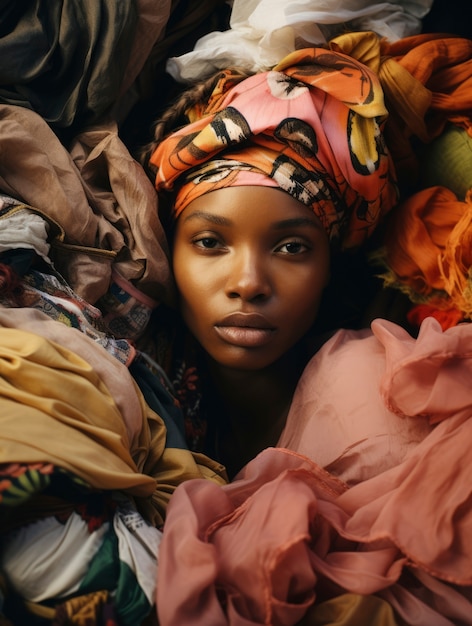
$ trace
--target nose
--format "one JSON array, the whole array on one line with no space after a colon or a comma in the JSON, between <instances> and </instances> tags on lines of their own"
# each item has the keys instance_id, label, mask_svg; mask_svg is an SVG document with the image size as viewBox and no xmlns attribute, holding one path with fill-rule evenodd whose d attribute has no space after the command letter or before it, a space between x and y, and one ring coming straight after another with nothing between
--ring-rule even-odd
<instances>
[{"instance_id":1,"label":"nose","mask_svg":"<svg viewBox=\"0 0 472 626\"><path fill-rule=\"evenodd\" d=\"M246 250L232 254L231 263L228 274L226 288L226 293L229 298L240 298L245 301L264 300L270 297L272 290L268 262L256 253Z\"/></svg>"}]
</instances>

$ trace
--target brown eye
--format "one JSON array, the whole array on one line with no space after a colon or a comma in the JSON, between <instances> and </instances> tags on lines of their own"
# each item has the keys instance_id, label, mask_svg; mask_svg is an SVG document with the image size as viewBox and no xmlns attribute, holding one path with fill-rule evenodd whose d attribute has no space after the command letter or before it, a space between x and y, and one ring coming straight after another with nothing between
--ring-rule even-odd
<instances>
[{"instance_id":1,"label":"brown eye","mask_svg":"<svg viewBox=\"0 0 472 626\"><path fill-rule=\"evenodd\" d=\"M299 254L306 251L308 249L307 245L299 241L293 240L295 241L289 241L281 245L277 248L277 252L280 252L284 254L293 255Z\"/></svg>"},{"instance_id":2,"label":"brown eye","mask_svg":"<svg viewBox=\"0 0 472 626\"><path fill-rule=\"evenodd\" d=\"M204 237L194 241L194 244L199 247L206 249L212 249L216 248L219 244L218 240L216 238L210 237Z\"/></svg>"}]
</instances>

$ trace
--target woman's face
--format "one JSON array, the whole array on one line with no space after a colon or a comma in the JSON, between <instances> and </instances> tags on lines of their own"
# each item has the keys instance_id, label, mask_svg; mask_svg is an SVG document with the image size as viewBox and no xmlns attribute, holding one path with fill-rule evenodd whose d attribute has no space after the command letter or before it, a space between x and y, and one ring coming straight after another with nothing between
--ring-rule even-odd
<instances>
[{"instance_id":1,"label":"woman's face","mask_svg":"<svg viewBox=\"0 0 472 626\"><path fill-rule=\"evenodd\" d=\"M200 196L186 207L177 220L173 253L173 267L180 298L180 308L188 328L211 358L220 365L240 370L258 370L271 365L287 352L309 329L316 316L323 290L329 278L329 246L327 236L317 217L306 207L287 193L276 188L248 186L223 188Z\"/></svg>"}]
</instances>

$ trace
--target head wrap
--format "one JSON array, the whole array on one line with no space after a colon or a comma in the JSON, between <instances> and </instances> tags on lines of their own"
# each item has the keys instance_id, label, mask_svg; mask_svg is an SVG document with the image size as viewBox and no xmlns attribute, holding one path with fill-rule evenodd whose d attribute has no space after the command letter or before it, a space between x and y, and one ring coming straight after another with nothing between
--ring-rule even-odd
<instances>
[{"instance_id":1,"label":"head wrap","mask_svg":"<svg viewBox=\"0 0 472 626\"><path fill-rule=\"evenodd\" d=\"M363 64L344 54L320 48L309 48L292 53L270 71L257 74L244 79L230 70L223 72L208 102L189 111L190 123L162 141L149 160L157 169L155 184L157 190L177 190L173 211L176 218L190 202L204 193L227 186L255 184L277 186L290 194L313 210L325 228L331 241L337 241L345 248L360 244L373 230L379 220L397 201L397 190L391 160L383 140L382 129L387 113L377 76Z\"/></svg>"}]
</instances>

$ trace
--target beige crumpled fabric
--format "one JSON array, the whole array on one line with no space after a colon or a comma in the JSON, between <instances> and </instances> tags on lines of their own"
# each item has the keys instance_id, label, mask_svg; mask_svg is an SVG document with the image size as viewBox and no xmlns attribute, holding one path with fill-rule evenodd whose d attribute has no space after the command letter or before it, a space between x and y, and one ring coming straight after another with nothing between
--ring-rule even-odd
<instances>
[{"instance_id":1,"label":"beige crumpled fabric","mask_svg":"<svg viewBox=\"0 0 472 626\"><path fill-rule=\"evenodd\" d=\"M155 302L172 300L173 290L166 239L157 214L158 207L155 190L142 168L132 157L118 135L116 124L110 123L84 132L74 140L69 152L42 118L31 110L13 105L0 105L0 132L2 136L2 157L0 163L0 190L26 203L50 222L52 260L74 290L82 297L93 304L108 292L113 270L117 270L122 278Z\"/></svg>"}]
</instances>

